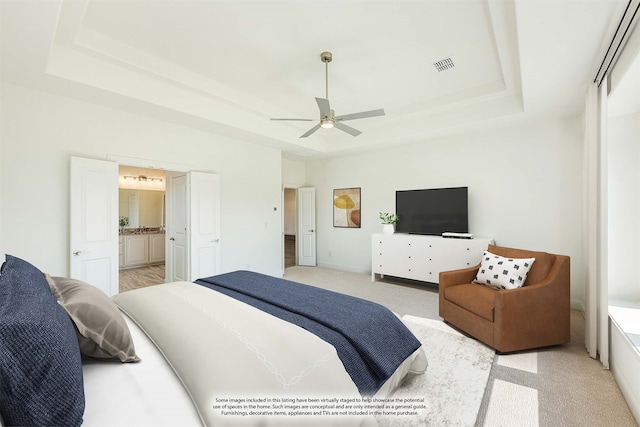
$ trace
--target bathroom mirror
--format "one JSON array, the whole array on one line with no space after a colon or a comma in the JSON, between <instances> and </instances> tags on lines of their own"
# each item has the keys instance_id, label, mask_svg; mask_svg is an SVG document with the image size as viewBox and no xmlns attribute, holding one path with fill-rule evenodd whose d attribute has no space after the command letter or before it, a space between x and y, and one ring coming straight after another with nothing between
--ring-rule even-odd
<instances>
[{"instance_id":1,"label":"bathroom mirror","mask_svg":"<svg viewBox=\"0 0 640 427\"><path fill-rule=\"evenodd\" d=\"M165 191L142 190L122 189L119 189L119 216L129 217L129 224L126 228L132 228L143 227L152 228L165 226Z\"/></svg>"}]
</instances>

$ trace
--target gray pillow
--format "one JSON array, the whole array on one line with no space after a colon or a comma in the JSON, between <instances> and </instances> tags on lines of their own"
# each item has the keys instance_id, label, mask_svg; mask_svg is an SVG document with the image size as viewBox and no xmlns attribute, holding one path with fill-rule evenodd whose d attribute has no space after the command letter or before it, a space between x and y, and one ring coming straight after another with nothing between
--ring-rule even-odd
<instances>
[{"instance_id":1,"label":"gray pillow","mask_svg":"<svg viewBox=\"0 0 640 427\"><path fill-rule=\"evenodd\" d=\"M79 280L62 277L52 277L46 274L47 280L51 289L59 304L63 306L75 325L81 353L87 356L103 359L117 359L123 362L137 362L141 360L136 354L134 343L125 320L121 312L108 296L98 288Z\"/></svg>"},{"instance_id":2,"label":"gray pillow","mask_svg":"<svg viewBox=\"0 0 640 427\"><path fill-rule=\"evenodd\" d=\"M72 323L51 293L43 273L27 262L7 254L0 273L0 416L5 425L44 426L78 426L82 424L85 405L81 357Z\"/></svg>"}]
</instances>

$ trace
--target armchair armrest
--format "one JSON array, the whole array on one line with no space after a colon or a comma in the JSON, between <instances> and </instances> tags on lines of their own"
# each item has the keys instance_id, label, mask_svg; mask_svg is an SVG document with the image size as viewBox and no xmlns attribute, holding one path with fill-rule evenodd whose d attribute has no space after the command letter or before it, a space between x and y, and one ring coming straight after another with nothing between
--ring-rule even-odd
<instances>
[{"instance_id":1,"label":"armchair armrest","mask_svg":"<svg viewBox=\"0 0 640 427\"><path fill-rule=\"evenodd\" d=\"M456 270L444 271L439 273L439 284L438 288L439 298L439 315L444 318L446 317L446 309L447 311L444 294L446 288L452 286L469 283L475 278L481 264L475 265L477 266Z\"/></svg>"},{"instance_id":2,"label":"armchair armrest","mask_svg":"<svg viewBox=\"0 0 640 427\"><path fill-rule=\"evenodd\" d=\"M566 256L556 255L556 259L547 277L540 282L517 289L500 291L496 293L495 306L495 328L500 333L495 333L495 349L519 347L521 341L527 341L527 345L521 348L527 348L568 342L570 333L570 259Z\"/></svg>"},{"instance_id":3,"label":"armchair armrest","mask_svg":"<svg viewBox=\"0 0 640 427\"><path fill-rule=\"evenodd\" d=\"M441 290L449 286L462 284L471 283L476 276L479 269L480 264L474 266L463 269L440 272L439 275L439 289Z\"/></svg>"}]
</instances>

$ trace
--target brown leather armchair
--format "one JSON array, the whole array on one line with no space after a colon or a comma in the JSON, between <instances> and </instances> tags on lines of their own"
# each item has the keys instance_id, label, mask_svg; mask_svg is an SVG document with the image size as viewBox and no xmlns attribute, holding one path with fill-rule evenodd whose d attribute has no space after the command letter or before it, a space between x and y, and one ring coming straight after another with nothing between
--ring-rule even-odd
<instances>
[{"instance_id":1,"label":"brown leather armchair","mask_svg":"<svg viewBox=\"0 0 640 427\"><path fill-rule=\"evenodd\" d=\"M570 341L570 258L566 256L490 245L487 250L494 254L509 258L536 258L521 289L498 290L472 282L476 276L480 265L460 270L441 272L439 276L439 314L445 321L502 353L566 343Z\"/></svg>"}]
</instances>

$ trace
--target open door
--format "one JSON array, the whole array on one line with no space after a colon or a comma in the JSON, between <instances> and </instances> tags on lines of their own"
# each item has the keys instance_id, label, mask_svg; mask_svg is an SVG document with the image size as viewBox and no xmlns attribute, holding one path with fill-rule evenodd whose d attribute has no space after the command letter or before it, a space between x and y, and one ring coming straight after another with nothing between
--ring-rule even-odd
<instances>
[{"instance_id":1,"label":"open door","mask_svg":"<svg viewBox=\"0 0 640 427\"><path fill-rule=\"evenodd\" d=\"M201 172L190 172L188 173L177 173L167 177L168 183L166 194L167 207L166 274L168 282L177 281L194 281L200 278L211 276L220 273L220 206L219 175Z\"/></svg>"},{"instance_id":2,"label":"open door","mask_svg":"<svg viewBox=\"0 0 640 427\"><path fill-rule=\"evenodd\" d=\"M307 188L299 188L297 193L298 213L298 241L299 239L297 258L297 264L303 266L316 266L316 223L315 200L315 188L309 187Z\"/></svg>"},{"instance_id":3,"label":"open door","mask_svg":"<svg viewBox=\"0 0 640 427\"><path fill-rule=\"evenodd\" d=\"M220 192L219 175L201 172L189 172L190 215L190 273L191 281L220 273L220 207L219 198Z\"/></svg>"},{"instance_id":4,"label":"open door","mask_svg":"<svg viewBox=\"0 0 640 427\"><path fill-rule=\"evenodd\" d=\"M180 281L189 281L188 268L188 222L187 209L188 205L187 188L187 175L183 173L168 174L167 179L166 194L167 212L165 260L165 273L167 282Z\"/></svg>"},{"instance_id":5,"label":"open door","mask_svg":"<svg viewBox=\"0 0 640 427\"><path fill-rule=\"evenodd\" d=\"M110 296L117 294L119 290L118 264L119 260L118 249L118 163L77 157L71 157L70 186L70 276L96 286Z\"/></svg>"}]
</instances>

